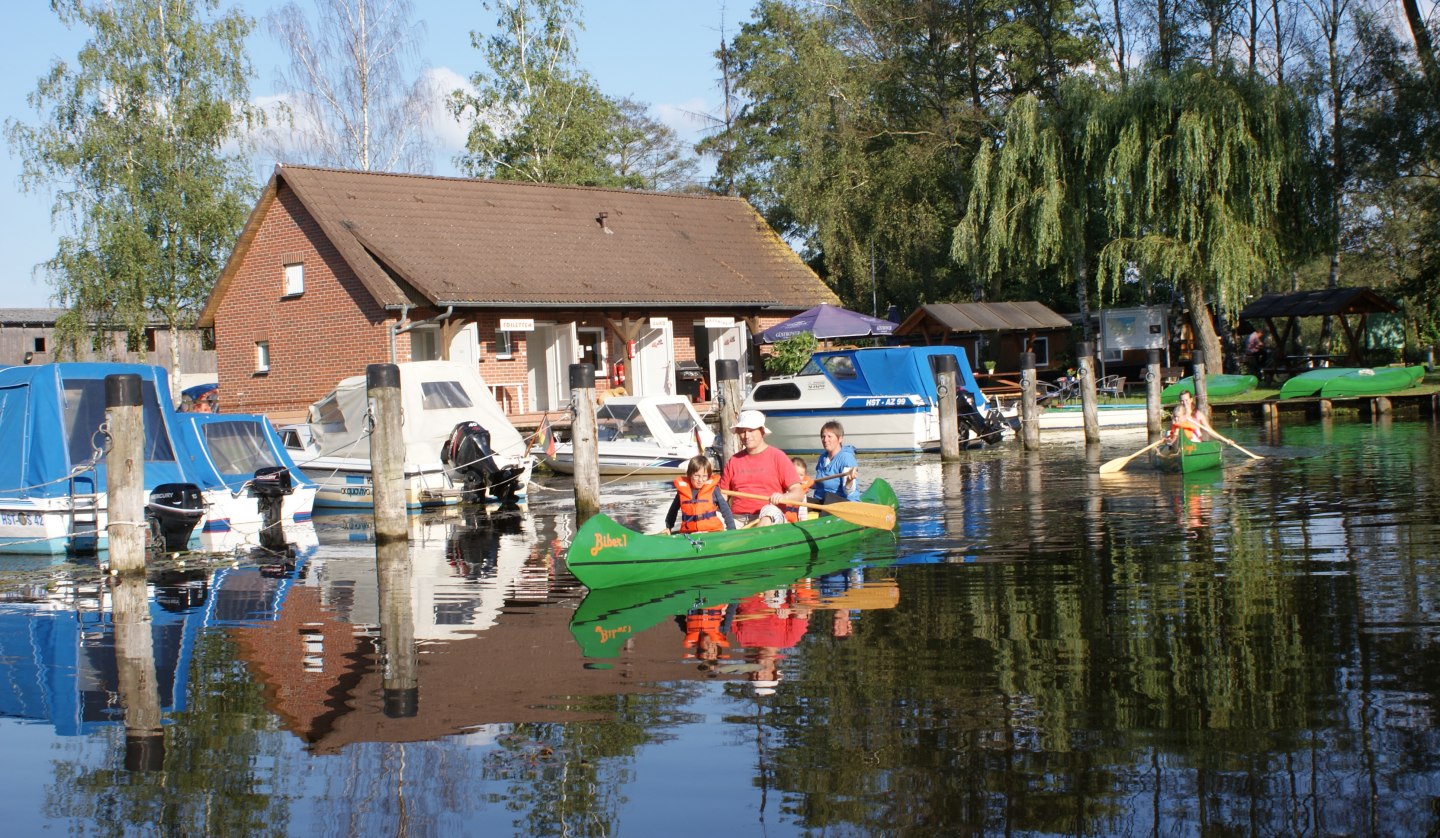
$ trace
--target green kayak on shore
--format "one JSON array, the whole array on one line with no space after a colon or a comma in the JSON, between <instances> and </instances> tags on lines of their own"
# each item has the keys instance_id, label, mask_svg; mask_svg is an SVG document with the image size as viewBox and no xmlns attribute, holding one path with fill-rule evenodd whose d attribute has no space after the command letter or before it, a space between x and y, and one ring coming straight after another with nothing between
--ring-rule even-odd
<instances>
[{"instance_id":1,"label":"green kayak on shore","mask_svg":"<svg viewBox=\"0 0 1440 838\"><path fill-rule=\"evenodd\" d=\"M571 574L592 590L704 574L720 573L752 565L818 558L821 552L868 536L879 530L854 524L833 515L822 515L798 522L726 531L671 535L650 535L631 530L601 512L588 519L576 533L565 558ZM895 508L897 501L892 488L884 480L876 479L862 496L860 502Z\"/></svg>"},{"instance_id":2,"label":"green kayak on shore","mask_svg":"<svg viewBox=\"0 0 1440 838\"><path fill-rule=\"evenodd\" d=\"M1357 369L1326 381L1318 392L1321 398L1338 399L1377 396L1412 388L1418 384L1425 374L1425 368L1419 365L1408 367L1389 367Z\"/></svg>"},{"instance_id":3,"label":"green kayak on shore","mask_svg":"<svg viewBox=\"0 0 1440 838\"><path fill-rule=\"evenodd\" d=\"M1326 383L1335 378L1356 372L1358 368L1340 367L1329 367L1305 371L1289 378L1282 384L1279 395L1279 399L1311 397L1317 396Z\"/></svg>"},{"instance_id":4,"label":"green kayak on shore","mask_svg":"<svg viewBox=\"0 0 1440 838\"><path fill-rule=\"evenodd\" d=\"M1217 440L1194 442L1182 439L1175 443L1163 445L1152 452L1152 462L1158 470L1173 473L1191 474L1222 467L1224 444Z\"/></svg>"},{"instance_id":5,"label":"green kayak on shore","mask_svg":"<svg viewBox=\"0 0 1440 838\"><path fill-rule=\"evenodd\" d=\"M1211 401L1239 396L1254 389L1258 384L1258 377L1251 375L1207 374L1205 379L1207 398ZM1178 402L1180 393L1189 391L1193 396L1195 390L1193 376L1183 378L1163 389L1161 395L1162 405Z\"/></svg>"}]
</instances>

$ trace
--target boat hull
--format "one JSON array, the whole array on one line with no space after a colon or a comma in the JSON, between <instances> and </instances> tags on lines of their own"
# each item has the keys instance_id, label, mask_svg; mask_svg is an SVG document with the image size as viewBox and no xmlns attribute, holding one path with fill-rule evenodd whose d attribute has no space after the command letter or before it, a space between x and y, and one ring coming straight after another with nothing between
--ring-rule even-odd
<instances>
[{"instance_id":1,"label":"boat hull","mask_svg":"<svg viewBox=\"0 0 1440 838\"><path fill-rule=\"evenodd\" d=\"M1258 377L1251 375L1207 374L1205 379L1207 398L1213 400L1237 397L1254 389L1258 384ZM1180 393L1185 392L1195 393L1193 376L1184 378L1161 391L1161 404L1169 404L1178 402Z\"/></svg>"},{"instance_id":2,"label":"boat hull","mask_svg":"<svg viewBox=\"0 0 1440 838\"><path fill-rule=\"evenodd\" d=\"M1289 378L1282 384L1279 395L1280 399L1300 398L1317 396L1322 388L1331 380L1355 372L1357 368L1335 367L1329 367L1306 371Z\"/></svg>"},{"instance_id":3,"label":"boat hull","mask_svg":"<svg viewBox=\"0 0 1440 838\"><path fill-rule=\"evenodd\" d=\"M598 457L599 475L611 477L641 476L672 477L685 474L690 456L680 457L606 454L602 452ZM574 473L573 454L567 450L557 450L555 455L543 455L542 460L549 469L557 473L569 475Z\"/></svg>"},{"instance_id":4,"label":"boat hull","mask_svg":"<svg viewBox=\"0 0 1440 838\"><path fill-rule=\"evenodd\" d=\"M1196 442L1181 440L1177 444L1161 446L1152 453L1152 462L1158 470L1170 473L1191 474L1220 468L1223 463L1223 455L1224 443L1214 440Z\"/></svg>"},{"instance_id":5,"label":"boat hull","mask_svg":"<svg viewBox=\"0 0 1440 838\"><path fill-rule=\"evenodd\" d=\"M1383 395L1411 388L1417 385L1424 376L1425 370L1422 366L1360 369L1325 382L1320 391L1320 397L1327 399L1360 398Z\"/></svg>"},{"instance_id":6,"label":"boat hull","mask_svg":"<svg viewBox=\"0 0 1440 838\"><path fill-rule=\"evenodd\" d=\"M760 564L817 557L824 550L850 543L877 531L830 516L818 516L799 522L735 530L685 535L647 535L626 528L602 513L590 517L575 535L566 557L570 573L591 589L610 588L733 570ZM862 497L862 501L895 507L895 493L884 480L876 480Z\"/></svg>"},{"instance_id":7,"label":"boat hull","mask_svg":"<svg viewBox=\"0 0 1440 838\"><path fill-rule=\"evenodd\" d=\"M1120 405L1096 405L1097 425L1102 428L1144 426L1147 422L1147 406L1122 404ZM1039 430L1077 430L1083 428L1083 408L1079 405L1063 405L1044 409L1038 417Z\"/></svg>"},{"instance_id":8,"label":"boat hull","mask_svg":"<svg viewBox=\"0 0 1440 838\"><path fill-rule=\"evenodd\" d=\"M840 420L845 428L845 442L866 453L906 453L939 450L939 432L938 421L926 405L907 404L898 406L879 407L858 405L841 405L825 409L799 410L766 410L767 443L793 454L819 454L823 449L820 443L820 429L827 421Z\"/></svg>"}]
</instances>

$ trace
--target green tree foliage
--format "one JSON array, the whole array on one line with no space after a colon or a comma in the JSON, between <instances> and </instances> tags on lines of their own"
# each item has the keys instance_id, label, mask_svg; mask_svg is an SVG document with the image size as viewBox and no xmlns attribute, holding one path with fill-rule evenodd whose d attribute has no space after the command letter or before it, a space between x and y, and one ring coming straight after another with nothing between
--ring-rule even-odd
<instances>
[{"instance_id":1,"label":"green tree foliage","mask_svg":"<svg viewBox=\"0 0 1440 838\"><path fill-rule=\"evenodd\" d=\"M173 328L190 324L209 293L248 209L250 186L243 158L225 150L249 115L244 40L252 24L237 12L216 15L218 0L113 0L103 3L80 0L56 0L51 4L65 25L85 29L91 36L73 65L57 60L28 99L42 119L33 125L8 120L5 130L12 148L23 160L22 186L27 190L54 190L53 217L67 226L54 257L43 265L56 290L55 298L71 309L58 325L62 341L77 342L94 333L91 327L128 329L133 338L155 317ZM172 362L179 373L178 341L172 341Z\"/></svg>"},{"instance_id":2,"label":"green tree foliage","mask_svg":"<svg viewBox=\"0 0 1440 838\"><path fill-rule=\"evenodd\" d=\"M1305 110L1288 92L1251 77L1192 65L1177 74L1153 73L1136 80L1093 112L1090 141L1105 160L1102 178L1109 239L1098 255L1100 287L1119 285L1130 270L1138 268L1145 276L1163 278L1183 292L1198 343L1217 369L1223 356L1213 322L1207 313L1212 297L1220 314L1234 313L1267 279L1275 278L1281 265L1279 198L1286 183L1294 179L1305 147Z\"/></svg>"},{"instance_id":3,"label":"green tree foliage","mask_svg":"<svg viewBox=\"0 0 1440 838\"><path fill-rule=\"evenodd\" d=\"M767 371L776 375L792 375L799 372L805 365L818 347L818 343L813 333L805 332L776 342L772 348L772 354L766 356L764 364Z\"/></svg>"},{"instance_id":4,"label":"green tree foliage","mask_svg":"<svg viewBox=\"0 0 1440 838\"><path fill-rule=\"evenodd\" d=\"M617 104L617 121L612 130L613 149L610 158L617 176L624 182L647 190L676 192L694 189L699 162L672 129L650 116L645 104L623 98Z\"/></svg>"}]
</instances>

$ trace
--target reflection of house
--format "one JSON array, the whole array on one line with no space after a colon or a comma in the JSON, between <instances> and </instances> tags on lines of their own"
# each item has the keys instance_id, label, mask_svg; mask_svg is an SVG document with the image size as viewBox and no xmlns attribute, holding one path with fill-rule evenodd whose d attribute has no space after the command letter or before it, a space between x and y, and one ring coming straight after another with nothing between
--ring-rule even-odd
<instances>
[{"instance_id":1,"label":"reflection of house","mask_svg":"<svg viewBox=\"0 0 1440 838\"><path fill-rule=\"evenodd\" d=\"M172 374L170 350L171 330L163 323L152 323L133 343L124 329L107 329L102 332L99 347L85 346L77 353L61 352L55 337L55 321L68 310L53 308L25 308L21 309L0 309L0 365L44 364L63 359L69 361L107 361L164 365ZM180 331L180 362L182 373L182 386L215 380L215 354L204 331L184 329Z\"/></svg>"},{"instance_id":2,"label":"reflection of house","mask_svg":"<svg viewBox=\"0 0 1440 838\"><path fill-rule=\"evenodd\" d=\"M839 300L747 203L739 199L375 173L285 166L277 169L252 213L199 322L215 328L220 379L228 407L286 417L301 413L343 378L361 373L368 363L446 358L476 365L508 411L555 410L569 403L568 366L578 361L594 363L601 387L625 384L635 394L675 393L678 362L747 358L751 334L818 303Z\"/></svg>"},{"instance_id":3,"label":"reflection of house","mask_svg":"<svg viewBox=\"0 0 1440 838\"><path fill-rule=\"evenodd\" d=\"M1071 323L1064 317L1038 302L927 303L915 311L896 328L894 334L913 344L963 346L974 364L995 360L997 373L1019 370L1021 353L1034 351L1037 370L1062 369L1073 360Z\"/></svg>"}]
</instances>

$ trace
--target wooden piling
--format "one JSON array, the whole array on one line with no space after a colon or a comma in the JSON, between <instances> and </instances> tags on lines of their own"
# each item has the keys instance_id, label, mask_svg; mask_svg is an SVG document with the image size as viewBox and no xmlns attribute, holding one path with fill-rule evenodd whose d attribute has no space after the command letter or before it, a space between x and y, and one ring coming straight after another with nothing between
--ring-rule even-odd
<instances>
[{"instance_id":1,"label":"wooden piling","mask_svg":"<svg viewBox=\"0 0 1440 838\"><path fill-rule=\"evenodd\" d=\"M594 384L595 373L593 364L572 364L569 368L569 381L571 389L572 415L571 436L574 470L573 479L577 526L600 510L600 487L598 457L598 441Z\"/></svg>"},{"instance_id":2,"label":"wooden piling","mask_svg":"<svg viewBox=\"0 0 1440 838\"><path fill-rule=\"evenodd\" d=\"M158 771L164 768L165 744L147 582L144 573L125 573L112 580L111 593L117 697L122 708L125 731L125 768L130 771Z\"/></svg>"},{"instance_id":3,"label":"wooden piling","mask_svg":"<svg viewBox=\"0 0 1440 838\"><path fill-rule=\"evenodd\" d=\"M1023 352L1021 356L1020 368L1021 398L1020 436L1024 450L1038 450L1039 444L1038 410L1036 403L1036 385L1035 356L1033 352Z\"/></svg>"},{"instance_id":4,"label":"wooden piling","mask_svg":"<svg viewBox=\"0 0 1440 838\"><path fill-rule=\"evenodd\" d=\"M415 635L411 582L413 575L408 543L393 541L377 544L377 589L379 605L383 711L388 718L412 718L418 714L418 654Z\"/></svg>"},{"instance_id":5,"label":"wooden piling","mask_svg":"<svg viewBox=\"0 0 1440 838\"><path fill-rule=\"evenodd\" d=\"M1373 415L1388 415L1392 413L1393 407L1391 400L1387 397L1383 396L1378 396L1373 399L1372 408Z\"/></svg>"},{"instance_id":6,"label":"wooden piling","mask_svg":"<svg viewBox=\"0 0 1440 838\"><path fill-rule=\"evenodd\" d=\"M718 383L717 393L719 401L719 424L718 433L721 441L723 460L717 465L722 468L727 461L738 451L738 441L733 433L733 429L738 417L743 398L738 361L731 359L723 359L715 362L716 376Z\"/></svg>"},{"instance_id":7,"label":"wooden piling","mask_svg":"<svg viewBox=\"0 0 1440 838\"><path fill-rule=\"evenodd\" d=\"M942 354L934 356L934 374L939 412L939 432L941 456L942 462L953 462L959 460L961 451L957 407L958 364L955 355Z\"/></svg>"},{"instance_id":8,"label":"wooden piling","mask_svg":"<svg viewBox=\"0 0 1440 838\"><path fill-rule=\"evenodd\" d=\"M108 426L111 446L106 458L107 531L110 567L118 575L137 573L143 575L146 561L145 549L148 530L145 507L143 400L141 378L134 374L106 375L105 386Z\"/></svg>"},{"instance_id":9,"label":"wooden piling","mask_svg":"<svg viewBox=\"0 0 1440 838\"><path fill-rule=\"evenodd\" d=\"M1084 439L1088 445L1099 442L1098 408L1097 403L1097 384L1094 373L1094 344L1088 340L1077 343L1078 369L1081 396Z\"/></svg>"},{"instance_id":10,"label":"wooden piling","mask_svg":"<svg viewBox=\"0 0 1440 838\"><path fill-rule=\"evenodd\" d=\"M1162 377L1161 354L1159 349L1148 349L1147 354L1146 381L1147 430L1149 439L1153 439L1163 433L1161 397L1162 387Z\"/></svg>"},{"instance_id":11,"label":"wooden piling","mask_svg":"<svg viewBox=\"0 0 1440 838\"><path fill-rule=\"evenodd\" d=\"M1192 356L1194 393L1197 410L1205 411L1208 416L1208 390L1205 379L1206 361L1203 350L1195 349Z\"/></svg>"},{"instance_id":12,"label":"wooden piling","mask_svg":"<svg viewBox=\"0 0 1440 838\"><path fill-rule=\"evenodd\" d=\"M402 411L399 366L392 364L372 364L367 366L367 393L372 406L373 428L370 437L372 503L377 543L408 539L407 503L404 469L405 454L402 427Z\"/></svg>"}]
</instances>

